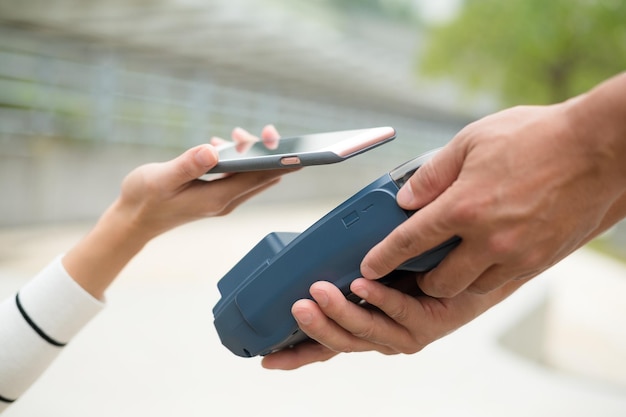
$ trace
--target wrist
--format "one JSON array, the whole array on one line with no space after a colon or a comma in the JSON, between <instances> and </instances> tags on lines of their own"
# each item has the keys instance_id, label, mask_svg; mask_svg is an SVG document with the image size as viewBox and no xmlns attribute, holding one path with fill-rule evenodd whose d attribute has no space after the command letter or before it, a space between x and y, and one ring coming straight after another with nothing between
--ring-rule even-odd
<instances>
[{"instance_id":1,"label":"wrist","mask_svg":"<svg viewBox=\"0 0 626 417\"><path fill-rule=\"evenodd\" d=\"M95 226L104 225L104 231L111 234L111 238L119 241L127 246L133 246L142 247L160 233L154 227L150 227L146 224L144 211L142 205L126 202L120 197L108 208ZM118 233L113 234L110 229L113 225Z\"/></svg>"},{"instance_id":2,"label":"wrist","mask_svg":"<svg viewBox=\"0 0 626 417\"><path fill-rule=\"evenodd\" d=\"M623 73L599 85L588 92L563 103L573 135L586 149L591 157L597 159L597 166L608 171L618 179L623 191L626 183L626 164L622 163L626 155L626 73Z\"/></svg>"},{"instance_id":3,"label":"wrist","mask_svg":"<svg viewBox=\"0 0 626 417\"><path fill-rule=\"evenodd\" d=\"M145 245L152 238L136 226L133 214L128 212L117 200L104 213L90 232L63 257L63 264L69 275L84 289L98 299L102 299L105 291L125 266Z\"/></svg>"}]
</instances>

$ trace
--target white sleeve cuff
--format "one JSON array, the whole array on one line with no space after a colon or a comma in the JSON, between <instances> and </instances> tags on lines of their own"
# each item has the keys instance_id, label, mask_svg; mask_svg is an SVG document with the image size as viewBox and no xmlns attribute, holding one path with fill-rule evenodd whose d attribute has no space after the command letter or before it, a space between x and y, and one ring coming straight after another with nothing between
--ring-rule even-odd
<instances>
[{"instance_id":1,"label":"white sleeve cuff","mask_svg":"<svg viewBox=\"0 0 626 417\"><path fill-rule=\"evenodd\" d=\"M50 338L62 344L66 343L104 307L104 303L95 298L81 287L67 272L62 264L62 256L59 256L21 289L19 293L19 300L24 311L36 326Z\"/></svg>"},{"instance_id":2,"label":"white sleeve cuff","mask_svg":"<svg viewBox=\"0 0 626 417\"><path fill-rule=\"evenodd\" d=\"M104 304L93 297L71 278L63 266L59 256L21 289L17 295L0 302L0 412L17 398L34 382L56 357L67 342L104 307Z\"/></svg>"}]
</instances>

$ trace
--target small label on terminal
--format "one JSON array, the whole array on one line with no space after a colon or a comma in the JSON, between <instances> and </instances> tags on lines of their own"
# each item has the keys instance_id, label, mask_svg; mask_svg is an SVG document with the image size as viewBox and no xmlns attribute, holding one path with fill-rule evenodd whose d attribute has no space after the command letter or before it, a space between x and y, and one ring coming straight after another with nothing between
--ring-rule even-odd
<instances>
[{"instance_id":1,"label":"small label on terminal","mask_svg":"<svg viewBox=\"0 0 626 417\"><path fill-rule=\"evenodd\" d=\"M300 160L298 156L291 156L289 157L285 157L281 158L280 163L283 165L298 165L300 164Z\"/></svg>"},{"instance_id":2,"label":"small label on terminal","mask_svg":"<svg viewBox=\"0 0 626 417\"><path fill-rule=\"evenodd\" d=\"M353 211L344 217L343 217L342 221L345 227L348 228L359 220L359 217L356 211Z\"/></svg>"}]
</instances>

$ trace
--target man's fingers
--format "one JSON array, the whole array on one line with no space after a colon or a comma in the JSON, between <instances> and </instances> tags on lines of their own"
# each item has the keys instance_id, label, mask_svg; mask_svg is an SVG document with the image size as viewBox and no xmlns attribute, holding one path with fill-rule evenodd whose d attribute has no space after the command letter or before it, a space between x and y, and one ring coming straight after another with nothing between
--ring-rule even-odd
<instances>
[{"instance_id":1,"label":"man's fingers","mask_svg":"<svg viewBox=\"0 0 626 417\"><path fill-rule=\"evenodd\" d=\"M293 306L291 311L301 330L305 332L310 337L316 340L323 340L322 344L336 351L333 347L338 345L347 343L348 335L335 323L323 313L317 304L313 300L303 299L296 302Z\"/></svg>"},{"instance_id":2,"label":"man's fingers","mask_svg":"<svg viewBox=\"0 0 626 417\"><path fill-rule=\"evenodd\" d=\"M421 208L433 201L449 187L457 178L460 172L463 162L463 157L456 154L454 148L448 146L441 149L427 162L418 169L398 192L397 199L399 205L404 208L413 210Z\"/></svg>"},{"instance_id":3,"label":"man's fingers","mask_svg":"<svg viewBox=\"0 0 626 417\"><path fill-rule=\"evenodd\" d=\"M446 241L456 234L455 231L449 229L446 224L445 204L437 200L417 212L397 227L387 236L367 253L362 262L360 271L364 278L376 279L388 274L406 261L429 250Z\"/></svg>"},{"instance_id":4,"label":"man's fingers","mask_svg":"<svg viewBox=\"0 0 626 417\"><path fill-rule=\"evenodd\" d=\"M364 279L356 279L351 286L351 290L360 297L383 312L382 316L394 325L385 322L371 323L375 327L371 330L372 340L390 345L394 350L407 354L417 353L432 341L428 337L432 324L424 310L419 298L414 297L375 281L371 281ZM418 324L422 327L420 332L413 334L410 329L414 327Z\"/></svg>"},{"instance_id":5,"label":"man's fingers","mask_svg":"<svg viewBox=\"0 0 626 417\"><path fill-rule=\"evenodd\" d=\"M427 295L437 298L452 298L466 289L492 265L488 257L489 253L485 250L481 250L476 243L464 240L443 259L436 268L422 275L417 279L420 289Z\"/></svg>"},{"instance_id":6,"label":"man's fingers","mask_svg":"<svg viewBox=\"0 0 626 417\"><path fill-rule=\"evenodd\" d=\"M263 358L261 363L264 368L270 369L293 370L308 364L325 361L335 356L339 353L331 350L324 346L314 341L307 341L297 345L292 348L282 350L278 352L268 355Z\"/></svg>"},{"instance_id":7,"label":"man's fingers","mask_svg":"<svg viewBox=\"0 0 626 417\"><path fill-rule=\"evenodd\" d=\"M525 282L543 272L547 268L537 268L525 270L519 269L517 271L502 265L493 265L468 286L467 290L469 293L480 294L486 294L495 291L510 281L523 281Z\"/></svg>"},{"instance_id":8,"label":"man's fingers","mask_svg":"<svg viewBox=\"0 0 626 417\"><path fill-rule=\"evenodd\" d=\"M447 208L451 206L445 202L454 203L446 191L457 178L463 163L464 154L460 154L451 147L444 147L410 177L407 183L402 187L397 196L398 204L407 209L421 209L395 229L381 242L369 251L364 258L361 265L361 273L365 278L374 279L384 276L409 259L419 255L451 238L457 231L451 229L447 221Z\"/></svg>"},{"instance_id":9,"label":"man's fingers","mask_svg":"<svg viewBox=\"0 0 626 417\"><path fill-rule=\"evenodd\" d=\"M334 320L331 314L327 314L320 306L311 300L305 299L296 302L292 308L292 313L298 324L301 330L305 332L308 336L334 351L339 352L358 352L376 350L384 353L388 353L385 349L380 347L373 343L355 336L344 328ZM337 288L333 286L338 294L329 294L329 305L333 305L337 308L351 307L354 309L361 309L346 299Z\"/></svg>"},{"instance_id":10,"label":"man's fingers","mask_svg":"<svg viewBox=\"0 0 626 417\"><path fill-rule=\"evenodd\" d=\"M317 302L323 313L344 329L359 339L373 343L378 345L383 336L388 336L391 331L401 331L396 323L384 316L376 313L372 310L361 307L345 298L343 294L331 283L321 281L313 284L310 291L312 296ZM387 353L397 353L386 348L378 347L377 350ZM380 333L384 331L384 335Z\"/></svg>"}]
</instances>

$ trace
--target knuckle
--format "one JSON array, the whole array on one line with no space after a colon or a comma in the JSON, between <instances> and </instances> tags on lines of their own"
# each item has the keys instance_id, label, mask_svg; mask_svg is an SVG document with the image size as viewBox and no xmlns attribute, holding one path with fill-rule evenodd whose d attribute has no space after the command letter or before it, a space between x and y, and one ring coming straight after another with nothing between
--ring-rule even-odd
<instances>
[{"instance_id":1,"label":"knuckle","mask_svg":"<svg viewBox=\"0 0 626 417\"><path fill-rule=\"evenodd\" d=\"M451 208L449 213L451 222L455 225L460 225L475 224L478 220L480 216L481 211L478 205L474 200L470 199L465 199L456 202Z\"/></svg>"},{"instance_id":2,"label":"knuckle","mask_svg":"<svg viewBox=\"0 0 626 417\"><path fill-rule=\"evenodd\" d=\"M509 233L498 233L490 236L487 240L487 250L498 259L508 258L514 254L515 254L518 247L517 240L513 234Z\"/></svg>"},{"instance_id":3,"label":"knuckle","mask_svg":"<svg viewBox=\"0 0 626 417\"><path fill-rule=\"evenodd\" d=\"M225 211L226 205L221 203L217 201L211 201L206 204L204 208L203 213L205 216L221 216L227 214Z\"/></svg>"},{"instance_id":4,"label":"knuckle","mask_svg":"<svg viewBox=\"0 0 626 417\"><path fill-rule=\"evenodd\" d=\"M413 335L409 339L404 345L399 348L399 351L403 354L411 355L419 352L424 349L427 344L422 339L421 335Z\"/></svg>"},{"instance_id":5,"label":"knuckle","mask_svg":"<svg viewBox=\"0 0 626 417\"><path fill-rule=\"evenodd\" d=\"M523 272L532 272L546 263L545 257L546 259L545 251L535 249L533 250L525 251L524 255L520 259L518 264Z\"/></svg>"},{"instance_id":6,"label":"knuckle","mask_svg":"<svg viewBox=\"0 0 626 417\"><path fill-rule=\"evenodd\" d=\"M368 255L369 259L366 264L368 268L369 268L379 275L386 273L386 271L393 269L395 267L390 260L390 257L385 255L384 251L379 248L371 251Z\"/></svg>"},{"instance_id":7,"label":"knuckle","mask_svg":"<svg viewBox=\"0 0 626 417\"><path fill-rule=\"evenodd\" d=\"M157 180L156 176L152 175L142 175L148 170L156 167L158 165L153 163L146 166L144 171L137 171L141 176L141 185L145 191L149 195L159 195L162 191L162 185L161 181Z\"/></svg>"},{"instance_id":8,"label":"knuckle","mask_svg":"<svg viewBox=\"0 0 626 417\"><path fill-rule=\"evenodd\" d=\"M459 290L448 280L439 279L433 280L428 280L426 279L420 283L420 287L424 293L430 296L438 298L451 298L458 294Z\"/></svg>"},{"instance_id":9,"label":"knuckle","mask_svg":"<svg viewBox=\"0 0 626 417\"><path fill-rule=\"evenodd\" d=\"M200 210L204 216L222 216L228 214L236 207L232 204L233 198L229 193L216 189L212 194L203 194L204 200ZM205 191L208 193L208 189Z\"/></svg>"},{"instance_id":10,"label":"knuckle","mask_svg":"<svg viewBox=\"0 0 626 417\"><path fill-rule=\"evenodd\" d=\"M423 348L423 346L417 346L409 345L411 346L402 347L404 348L400 349L400 353L407 355L411 355L420 352Z\"/></svg>"},{"instance_id":11,"label":"knuckle","mask_svg":"<svg viewBox=\"0 0 626 417\"><path fill-rule=\"evenodd\" d=\"M440 177L433 164L426 163L417 170L415 174L409 178L409 182L415 193L420 192L423 190L427 193L431 193L439 188L439 181Z\"/></svg>"},{"instance_id":12,"label":"knuckle","mask_svg":"<svg viewBox=\"0 0 626 417\"><path fill-rule=\"evenodd\" d=\"M389 356L399 354L404 352L389 346L382 346L377 349L379 353Z\"/></svg>"},{"instance_id":13,"label":"knuckle","mask_svg":"<svg viewBox=\"0 0 626 417\"><path fill-rule=\"evenodd\" d=\"M479 295L483 295L489 293L493 288L483 283L477 282L473 282L468 288L468 292Z\"/></svg>"},{"instance_id":14,"label":"knuckle","mask_svg":"<svg viewBox=\"0 0 626 417\"><path fill-rule=\"evenodd\" d=\"M373 312L369 312L369 320L365 320L363 327L357 330L352 332L355 337L361 340L371 341L375 339L374 338L376 333L376 329Z\"/></svg>"},{"instance_id":15,"label":"knuckle","mask_svg":"<svg viewBox=\"0 0 626 417\"><path fill-rule=\"evenodd\" d=\"M496 205L496 196L487 193L483 193L459 198L450 209L450 221L457 227L464 227L468 225L483 224L489 217L490 213Z\"/></svg>"},{"instance_id":16,"label":"knuckle","mask_svg":"<svg viewBox=\"0 0 626 417\"><path fill-rule=\"evenodd\" d=\"M407 303L405 298L403 297L401 301L396 305L394 307L388 314L390 318L397 322L403 322L407 321L410 317L409 307Z\"/></svg>"},{"instance_id":17,"label":"knuckle","mask_svg":"<svg viewBox=\"0 0 626 417\"><path fill-rule=\"evenodd\" d=\"M346 342L332 350L343 353L352 353L356 351L354 344L350 342Z\"/></svg>"},{"instance_id":18,"label":"knuckle","mask_svg":"<svg viewBox=\"0 0 626 417\"><path fill-rule=\"evenodd\" d=\"M197 173L195 168L194 167L191 163L184 163L180 165L179 169L180 177L185 179L189 179L190 180L197 177Z\"/></svg>"},{"instance_id":19,"label":"knuckle","mask_svg":"<svg viewBox=\"0 0 626 417\"><path fill-rule=\"evenodd\" d=\"M234 211L235 207L231 205L227 204L225 204L220 207L216 208L218 209L214 211L216 217L222 217L227 215Z\"/></svg>"},{"instance_id":20,"label":"knuckle","mask_svg":"<svg viewBox=\"0 0 626 417\"><path fill-rule=\"evenodd\" d=\"M368 340L372 340L373 336L374 336L375 330L371 325L369 325L358 331L353 333L354 336L360 339Z\"/></svg>"},{"instance_id":21,"label":"knuckle","mask_svg":"<svg viewBox=\"0 0 626 417\"><path fill-rule=\"evenodd\" d=\"M404 255L412 255L418 250L417 246L417 242L410 227L408 227L403 223L395 229L394 238L394 244L393 246L396 251Z\"/></svg>"}]
</instances>

